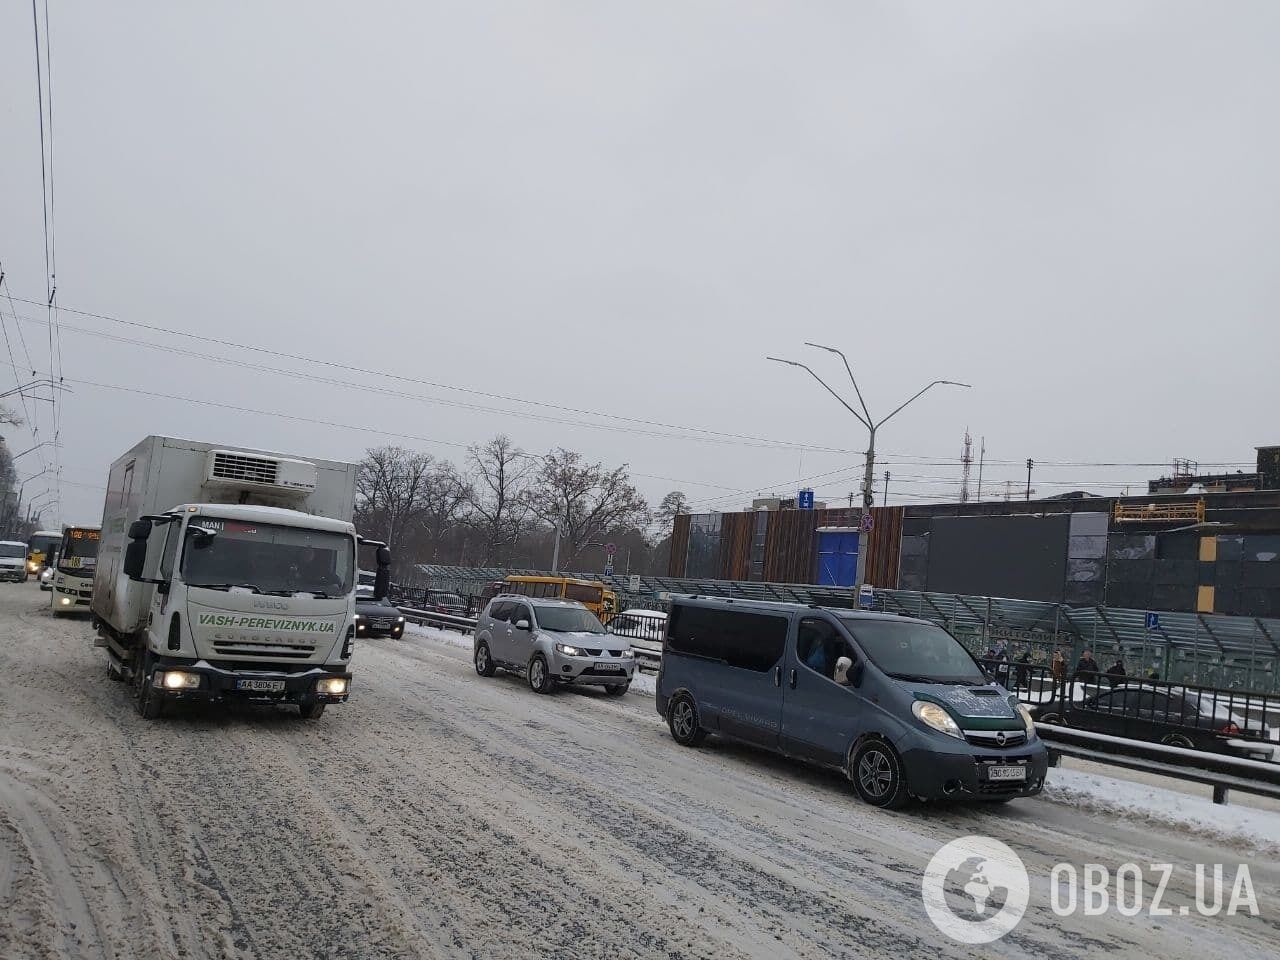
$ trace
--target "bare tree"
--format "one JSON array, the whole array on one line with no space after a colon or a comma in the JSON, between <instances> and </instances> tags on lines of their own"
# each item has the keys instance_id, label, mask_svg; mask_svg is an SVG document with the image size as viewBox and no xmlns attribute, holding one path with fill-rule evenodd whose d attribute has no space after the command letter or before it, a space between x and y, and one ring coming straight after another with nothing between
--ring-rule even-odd
<instances>
[{"instance_id":1,"label":"bare tree","mask_svg":"<svg viewBox=\"0 0 1280 960\"><path fill-rule=\"evenodd\" d=\"M434 460L428 455L417 453L395 446L368 449L366 456L358 465L357 480L356 522L364 533L373 535L386 542L394 554L397 546L409 532L411 525L423 516Z\"/></svg>"},{"instance_id":2,"label":"bare tree","mask_svg":"<svg viewBox=\"0 0 1280 960\"><path fill-rule=\"evenodd\" d=\"M660 540L671 535L674 519L678 515L691 513L691 505L686 495L681 491L672 491L665 496L653 514L653 525L656 538Z\"/></svg>"},{"instance_id":3,"label":"bare tree","mask_svg":"<svg viewBox=\"0 0 1280 960\"><path fill-rule=\"evenodd\" d=\"M648 504L629 481L626 464L610 471L601 465L585 463L580 454L560 448L544 457L529 499L534 513L544 521L558 527L566 548L566 557L572 561L588 546L597 543L603 535L620 528L645 525L649 518Z\"/></svg>"},{"instance_id":4,"label":"bare tree","mask_svg":"<svg viewBox=\"0 0 1280 960\"><path fill-rule=\"evenodd\" d=\"M527 489L536 462L521 450L506 435L500 435L481 445L473 445L468 450L469 494L467 504L470 512L469 521L479 534L483 545L483 566L494 563L501 547L509 547L518 539L528 515Z\"/></svg>"},{"instance_id":5,"label":"bare tree","mask_svg":"<svg viewBox=\"0 0 1280 960\"><path fill-rule=\"evenodd\" d=\"M456 525L463 521L468 513L473 491L470 483L452 463L440 463L428 475L420 521L423 530L431 544L438 545Z\"/></svg>"}]
</instances>

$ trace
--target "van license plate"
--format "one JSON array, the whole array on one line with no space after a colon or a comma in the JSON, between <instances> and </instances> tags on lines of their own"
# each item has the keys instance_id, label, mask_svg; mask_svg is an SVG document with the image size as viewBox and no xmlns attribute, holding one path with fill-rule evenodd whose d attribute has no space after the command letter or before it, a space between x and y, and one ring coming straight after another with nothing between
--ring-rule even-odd
<instances>
[{"instance_id":1,"label":"van license plate","mask_svg":"<svg viewBox=\"0 0 1280 960\"><path fill-rule=\"evenodd\" d=\"M245 691L275 693L282 692L285 688L285 681L277 679L237 679L235 689Z\"/></svg>"},{"instance_id":2,"label":"van license plate","mask_svg":"<svg viewBox=\"0 0 1280 960\"><path fill-rule=\"evenodd\" d=\"M990 781L1026 781L1026 768L1022 766L1013 766L1005 765L1003 766L992 766L987 769L987 779Z\"/></svg>"}]
</instances>

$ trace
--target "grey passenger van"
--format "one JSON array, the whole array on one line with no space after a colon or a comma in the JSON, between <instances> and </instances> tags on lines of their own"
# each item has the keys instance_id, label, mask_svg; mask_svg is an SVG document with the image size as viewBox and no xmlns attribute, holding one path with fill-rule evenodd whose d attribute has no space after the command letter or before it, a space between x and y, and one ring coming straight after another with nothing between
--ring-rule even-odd
<instances>
[{"instance_id":1,"label":"grey passenger van","mask_svg":"<svg viewBox=\"0 0 1280 960\"><path fill-rule=\"evenodd\" d=\"M673 597L657 686L657 707L678 744L695 747L709 734L723 735L844 771L863 800L878 807L899 808L911 797L925 800L960 794L996 802L1041 792L1047 767L1047 753L1024 706L986 675L966 649L943 629L925 621L892 615L782 603L699 597Z\"/></svg>"}]
</instances>

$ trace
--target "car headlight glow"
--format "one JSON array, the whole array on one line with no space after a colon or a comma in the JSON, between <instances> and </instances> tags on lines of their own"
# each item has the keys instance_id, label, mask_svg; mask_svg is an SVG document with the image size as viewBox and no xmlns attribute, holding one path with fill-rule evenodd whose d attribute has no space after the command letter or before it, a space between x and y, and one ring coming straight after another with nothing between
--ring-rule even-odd
<instances>
[{"instance_id":1,"label":"car headlight glow","mask_svg":"<svg viewBox=\"0 0 1280 960\"><path fill-rule=\"evenodd\" d=\"M912 712L920 721L938 732L963 740L963 734L951 715L943 708L937 704L927 701L917 700L912 703Z\"/></svg>"},{"instance_id":2,"label":"car headlight glow","mask_svg":"<svg viewBox=\"0 0 1280 960\"><path fill-rule=\"evenodd\" d=\"M575 646L559 643L555 645L557 651L568 656L581 656L585 655L583 650Z\"/></svg>"},{"instance_id":3,"label":"car headlight glow","mask_svg":"<svg viewBox=\"0 0 1280 960\"><path fill-rule=\"evenodd\" d=\"M349 684L347 678L343 677L326 677L317 681L316 686L316 690L317 694L328 696L342 696L347 693Z\"/></svg>"},{"instance_id":4,"label":"car headlight glow","mask_svg":"<svg viewBox=\"0 0 1280 960\"><path fill-rule=\"evenodd\" d=\"M72 599L69 597L61 597L60 600L61 605L69 605L72 603Z\"/></svg>"},{"instance_id":5,"label":"car headlight glow","mask_svg":"<svg viewBox=\"0 0 1280 960\"><path fill-rule=\"evenodd\" d=\"M200 675L182 671L172 670L160 673L160 685L168 690L177 690L198 688L200 684Z\"/></svg>"}]
</instances>

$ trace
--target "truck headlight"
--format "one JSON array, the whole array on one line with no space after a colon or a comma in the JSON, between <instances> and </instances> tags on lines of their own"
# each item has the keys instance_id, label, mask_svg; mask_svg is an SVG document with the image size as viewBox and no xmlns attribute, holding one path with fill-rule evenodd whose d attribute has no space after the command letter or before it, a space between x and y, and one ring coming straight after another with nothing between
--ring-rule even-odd
<instances>
[{"instance_id":1,"label":"truck headlight","mask_svg":"<svg viewBox=\"0 0 1280 960\"><path fill-rule=\"evenodd\" d=\"M317 681L316 686L316 693L319 695L336 697L346 695L349 687L349 681L343 677L325 677Z\"/></svg>"},{"instance_id":2,"label":"truck headlight","mask_svg":"<svg viewBox=\"0 0 1280 960\"><path fill-rule=\"evenodd\" d=\"M575 646L559 643L555 645L556 650L564 655L576 657L585 655L583 650Z\"/></svg>"},{"instance_id":3,"label":"truck headlight","mask_svg":"<svg viewBox=\"0 0 1280 960\"><path fill-rule=\"evenodd\" d=\"M200 684L200 675L176 670L164 671L159 676L159 683L164 689L173 691L198 688Z\"/></svg>"},{"instance_id":4,"label":"truck headlight","mask_svg":"<svg viewBox=\"0 0 1280 960\"><path fill-rule=\"evenodd\" d=\"M65 606L72 604L72 598L63 596L65 597L60 598L60 604Z\"/></svg>"},{"instance_id":5,"label":"truck headlight","mask_svg":"<svg viewBox=\"0 0 1280 960\"><path fill-rule=\"evenodd\" d=\"M917 700L912 703L912 711L916 718L928 726L941 733L963 740L963 734L951 715L942 707L932 702Z\"/></svg>"}]
</instances>

